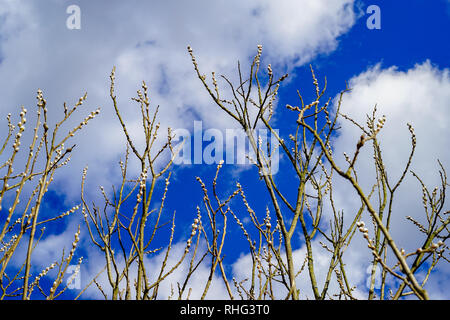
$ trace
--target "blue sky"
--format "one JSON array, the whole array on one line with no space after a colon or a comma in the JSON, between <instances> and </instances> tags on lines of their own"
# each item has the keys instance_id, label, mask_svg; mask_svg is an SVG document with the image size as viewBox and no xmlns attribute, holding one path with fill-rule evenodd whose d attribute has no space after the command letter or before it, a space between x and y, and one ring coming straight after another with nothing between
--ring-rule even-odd
<instances>
[{"instance_id":1,"label":"blue sky","mask_svg":"<svg viewBox=\"0 0 450 320\"><path fill-rule=\"evenodd\" d=\"M0 0L0 96L4 97L0 103L1 117L23 105L33 106L36 88L41 88L56 111L67 98L72 103L87 90L87 109L102 107L102 115L77 138L78 152L73 158L71 167L62 169L46 199L45 217L67 210L78 203L82 168L89 165L87 195L99 200L98 185L110 186L118 183L118 159L123 158L124 138L109 99L109 73L114 65L117 69L117 93L121 108L136 134L139 120L129 101L143 79L149 84L152 104L161 106L160 118L163 127L191 129L195 120L202 120L205 128L234 129L233 123L212 103L196 77L186 47L192 45L202 71L207 74L213 70L236 78L236 61L247 66L256 52L256 44L263 44L263 64L272 63L276 74L289 73L289 80L280 88L275 124L283 136L292 131L292 114L283 109L286 104L298 105L297 89L307 101L312 101L314 93L309 66L313 66L320 85L326 75L328 86L326 97L335 98L348 82L355 89L344 100L345 112L364 122L366 115L376 103L389 120L384 135L387 167L395 171L404 164L409 141L406 123L413 122L418 138L418 153L413 163L414 169L423 175L428 183L435 184L438 179L436 157L447 167L450 163L450 152L442 147L449 143L450 49L450 2L444 0L378 1L343 0L327 1L281 1L277 7L268 1L216 1L194 1L190 4L175 1L169 4L155 1L96 1L50 1L38 6L34 1ZM209 188L216 170L216 165L196 165L174 166L165 208L166 222L176 210L175 243L186 241L197 206L202 204L202 190L195 177L199 175ZM226 164L220 173L218 189L225 195L234 190L236 181L241 183L254 210L263 216L266 207L271 205L263 184L255 169ZM44 266L62 251L61 244L70 245L77 225L82 222L79 212L64 223L49 227L43 250L36 253L36 266ZM232 226L225 249L229 275L244 276L246 248L238 227ZM413 178L407 180L399 198L397 226L404 224L405 211L420 216L420 189ZM354 280L364 298L368 251L361 236L350 254L349 265L357 269ZM102 256L89 245L87 233L82 224L82 239L77 255L85 258L82 273L86 282L94 273ZM351 153L360 134L344 122L341 133L334 141L333 149ZM429 281L432 297L449 299L450 291L437 284L450 278L450 268L445 266L437 270L436 280ZM81 30L68 30L65 25L68 15L64 11L70 4L78 4L81 10ZM282 159L276 178L290 197L295 196L290 187L295 181ZM338 202L343 210L350 212L355 209L355 201L348 196L353 191L338 184ZM366 27L369 5L378 5L381 13L381 30L371 30ZM409 228L392 230L406 249L415 238ZM366 184L372 176L370 163L360 159L361 180ZM303 240L300 235L293 243L301 256ZM154 198L159 199L164 185L162 181ZM245 212L237 201L235 205L244 220ZM407 199L418 192L418 204ZM165 238L161 236L155 246L164 245ZM222 293L219 288L210 297L219 297ZM77 294L76 290L67 292L68 297ZM93 290L88 292L88 297L96 297Z\"/></svg>"}]
</instances>

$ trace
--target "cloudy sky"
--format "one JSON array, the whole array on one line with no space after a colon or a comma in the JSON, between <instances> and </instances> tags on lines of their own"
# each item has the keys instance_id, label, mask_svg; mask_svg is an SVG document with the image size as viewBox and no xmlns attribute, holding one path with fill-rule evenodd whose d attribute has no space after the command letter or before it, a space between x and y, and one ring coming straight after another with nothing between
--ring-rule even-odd
<instances>
[{"instance_id":1,"label":"cloudy sky","mask_svg":"<svg viewBox=\"0 0 450 320\"><path fill-rule=\"evenodd\" d=\"M328 83L327 97L334 99L347 83L353 89L344 97L343 112L363 123L375 105L387 118L381 137L386 166L394 180L406 162L411 147L407 122L414 126L417 137L417 151L411 167L433 189L439 180L437 159L448 169L450 164L449 138L450 77L449 73L450 47L447 36L450 25L450 4L447 0L425 1L313 0L256 0L126 1L0 0L0 116L5 133L7 113L18 114L22 105L31 111L35 110L37 89L42 89L48 104L50 122L56 122L63 114L63 102L72 105L87 91L87 100L72 124L77 124L86 114L100 106L102 112L72 140L78 145L69 165L57 175L47 198L46 214L50 216L69 209L80 201L80 184L83 167L89 166L87 193L92 199L99 195L99 185L109 187L120 180L118 162L125 152L125 139L109 98L109 74L116 66L116 91L119 106L132 136L139 140L141 121L137 107L131 100L143 80L148 84L152 106L159 106L161 127L192 129L194 121L202 121L203 127L223 130L237 126L214 105L196 75L186 48L189 44L194 50L201 69L208 75L212 70L236 80L237 60L246 68L256 53L257 45L263 45L262 65L271 64L276 74L289 73L289 78L280 89L274 126L284 133L292 119L284 109L285 104L298 105L297 88L308 102L314 96L309 65L313 66L321 84L326 75ZM166 222L177 210L176 250L180 251L202 198L201 189L194 178L199 175L207 182L215 172L215 165L175 165L166 203ZM420 235L405 218L406 214L420 219L423 214L420 184L408 174L396 201L392 232L401 247L413 251ZM36 266L42 267L59 256L64 245L69 247L82 215L71 216L61 227L50 230L33 256ZM223 173L223 192L229 192L239 180L249 193L249 200L262 215L270 202L253 170L227 164ZM365 297L369 253L361 235L348 253L348 264L353 269L352 280L361 297ZM102 257L89 243L88 234L82 226L80 255L86 258L82 268L82 282L87 284L96 273ZM245 248L237 251L231 237L226 246L228 271L239 280L248 276L249 258ZM332 141L339 163L343 163L342 152L352 153L361 132L349 122L342 121L340 134ZM450 268L442 265L428 285L431 297L450 299L450 292L444 284L450 277ZM359 203L350 187L337 179L336 201L343 212L352 212ZM358 167L361 181L368 187L374 174L369 148L362 153ZM71 4L80 7L80 28L70 29L70 14L66 10ZM371 15L366 9L375 4L380 10L380 29L369 29ZM320 277L326 273L326 255L316 243ZM300 236L296 244L296 263L301 264L306 253ZM218 281L208 298L226 297L225 287ZM312 297L305 274L299 281L304 297ZM288 184L291 180L281 169L277 179ZM148 266L156 266L162 257L148 257ZM201 281L207 266L200 270L194 281ZM182 276L175 273L169 281L175 282ZM170 286L166 286L161 296L170 294ZM93 289L85 297L98 297Z\"/></svg>"}]
</instances>

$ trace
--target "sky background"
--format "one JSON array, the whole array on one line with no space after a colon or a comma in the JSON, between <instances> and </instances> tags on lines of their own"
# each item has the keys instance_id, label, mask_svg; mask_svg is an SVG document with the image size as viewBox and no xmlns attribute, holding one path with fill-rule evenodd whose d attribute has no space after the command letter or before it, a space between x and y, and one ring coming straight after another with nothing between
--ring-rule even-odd
<instances>
[{"instance_id":1,"label":"sky background","mask_svg":"<svg viewBox=\"0 0 450 320\"><path fill-rule=\"evenodd\" d=\"M237 125L215 106L197 78L186 47L192 46L201 70L208 75L212 70L236 80L236 66L238 59L246 71L259 43L263 45L262 66L271 63L276 75L289 72L289 78L280 89L273 125L283 134L289 133L292 115L284 110L285 104L298 105L297 89L307 101L312 101L314 92L309 67L311 63L320 84L327 77L327 96L334 100L348 82L353 90L344 97L343 112L363 122L376 103L380 114L388 117L381 135L383 152L388 170L394 178L407 161L410 145L407 123L413 123L419 144L411 167L433 188L439 182L437 158L449 169L450 92L449 61L450 2L445 0L373 1L352 0L208 1L40 1L0 0L0 115L3 119L9 112L17 114L21 104L33 111L37 89L41 87L47 100L51 122L61 117L63 101L73 105L86 91L89 95L82 114L72 123L78 123L84 114L101 106L101 114L76 137L77 148L68 167L60 170L46 198L44 215L53 216L79 203L82 169L88 164L87 198L100 200L99 185L108 189L120 179L118 162L125 152L124 136L109 98L109 74L116 65L116 92L119 104L133 136L139 137L140 121L138 110L131 100L143 79L148 84L152 106L160 105L161 133L168 127L192 129L194 121L202 120L204 128L233 129ZM216 165L175 165L165 207L166 222L177 211L177 230L174 241L176 250L182 251L198 206L202 201L202 190L194 178L199 175L207 184L215 174ZM58 258L64 245L69 248L78 225L82 225L81 244L76 257L83 256L82 283L86 284L98 271L103 257L89 242L88 235L82 223L82 215L78 213L50 229L33 256L36 272ZM398 194L392 231L402 248L413 250L420 235L404 217L410 215L419 219L422 215L421 188L410 174ZM225 165L220 175L219 190L225 194L233 191L237 180L244 186L250 204L262 216L270 202L255 170L247 166ZM226 247L227 271L238 279L248 275L249 258L238 227L231 229ZM370 253L360 236L347 255L352 280L358 287L360 297L364 297ZM342 164L342 152L351 153L360 134L357 128L342 121L340 135L333 140L333 147ZM450 298L448 287L450 268L444 265L437 269L427 288L434 299ZM346 212L352 212L359 204L348 185L337 180L336 203ZM370 150L363 151L358 167L361 182L367 187L373 176ZM66 27L66 8L73 3L81 8L81 30L71 30ZM378 5L381 11L381 29L370 30L365 24L370 16L365 10L371 5ZM292 181L291 172L280 170L276 177L288 190ZM305 249L300 236L295 245L299 264L303 261ZM207 297L220 298L227 294L219 282ZM304 275L299 281L305 298L312 295ZM86 298L97 298L98 294L94 288L86 292ZM318 268L326 265L325 252L322 260L319 253ZM157 266L158 256L148 260L149 266ZM199 270L196 281L200 281L206 270ZM170 289L168 285L160 294L168 296ZM156 200L163 189L159 185ZM244 222L245 211L239 212ZM182 275L174 274L171 281ZM67 292L76 296L77 290Z\"/></svg>"}]
</instances>

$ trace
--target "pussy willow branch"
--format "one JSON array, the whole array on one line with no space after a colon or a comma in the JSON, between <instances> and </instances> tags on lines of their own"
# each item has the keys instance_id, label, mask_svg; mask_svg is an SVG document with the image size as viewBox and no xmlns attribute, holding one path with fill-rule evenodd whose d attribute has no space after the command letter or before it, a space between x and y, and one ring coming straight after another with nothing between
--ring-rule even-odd
<instances>
[{"instance_id":1,"label":"pussy willow branch","mask_svg":"<svg viewBox=\"0 0 450 320\"><path fill-rule=\"evenodd\" d=\"M319 155L315 162L313 157L318 141L314 135L312 143L308 140L305 129L298 122L295 135L291 135L291 139L294 143L292 150L273 128L269 122L272 114L272 105L278 91L279 84L288 76L284 75L275 82L270 64L268 68L268 80L264 89L259 77L260 60L262 47L258 45L258 52L250 66L249 79L243 80L240 64L238 64L239 82L238 86L234 86L226 77L222 76L228 85L234 99L231 102L220 98L217 82L213 72L213 81L214 89L210 89L205 77L200 73L197 62L191 48L187 48L198 76L206 89L217 105L238 122L246 132L250 145L256 156L254 163L259 169L261 178L265 184L275 211L284 243L290 287L289 291L294 299L298 299L299 294L296 288L294 263L293 258L292 238L299 222L304 237L307 253L308 268L313 292L316 299L320 299L325 297L332 272L328 272L328 280L321 293L317 285L312 246L312 240L319 226L322 214L321 210L322 204L321 187L314 176L324 152L319 148ZM270 169L270 149L266 155L253 133L258 124L265 126L277 140L281 149L291 163L292 167L298 178L297 196L294 204L290 203L278 186ZM299 93L302 104L301 108L288 106L291 110L300 111L299 120L312 118L316 130L321 134L327 129L326 142L327 146L332 134L336 128L336 117L332 122L329 118L329 114L326 109L329 103L330 98L323 106L319 106L319 100L323 97L326 90L326 78L324 88L319 88L318 82L311 66L311 71L316 92L316 100L309 105L305 105ZM304 214L307 203L306 187L309 183L318 188L317 209L312 225L312 232ZM330 262L330 270L334 269L339 254L342 246L335 246L336 250L332 255ZM327 123L319 129L319 117L322 113L326 113ZM289 218L289 226L286 222L289 217L281 210L284 203L293 214ZM258 110L255 118L251 120L251 114L248 110L255 106ZM235 106L235 113L228 108L224 101ZM257 101L253 101L251 93L253 89L256 90ZM308 115L304 112L311 109L313 113ZM341 93L339 103L340 107L343 93Z\"/></svg>"}]
</instances>

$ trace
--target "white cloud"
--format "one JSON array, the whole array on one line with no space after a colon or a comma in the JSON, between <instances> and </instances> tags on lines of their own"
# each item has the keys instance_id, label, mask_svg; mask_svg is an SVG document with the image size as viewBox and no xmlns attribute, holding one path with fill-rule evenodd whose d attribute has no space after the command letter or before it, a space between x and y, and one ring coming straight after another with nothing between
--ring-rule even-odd
<instances>
[{"instance_id":1,"label":"white cloud","mask_svg":"<svg viewBox=\"0 0 450 320\"><path fill-rule=\"evenodd\" d=\"M124 150L124 138L109 99L109 74L113 65L117 66L117 93L121 110L136 135L140 132L140 122L137 109L131 101L142 80L148 81L153 106L160 105L161 126L190 127L193 119L200 118L211 127L231 127L227 117L217 117L210 100L194 73L186 48L189 43L196 51L202 70L235 74L236 59L246 60L255 53L257 44L262 43L270 63L294 66L309 60L319 53L332 51L337 46L337 37L349 30L355 20L352 0L316 1L213 1L166 2L158 1L103 1L81 3L81 30L67 30L66 25L68 1L49 1L45 2L1 0L0 77L1 109L3 113L14 111L22 104L34 111L36 89L42 88L49 104L50 115L52 122L61 115L63 101L73 104L86 90L89 98L83 109L87 113L98 106L102 106L102 114L77 137L78 150L74 155L70 169L62 177L61 191L77 196L79 189L79 178L82 168L88 163L97 184L110 184L110 166Z\"/></svg>"}]
</instances>

